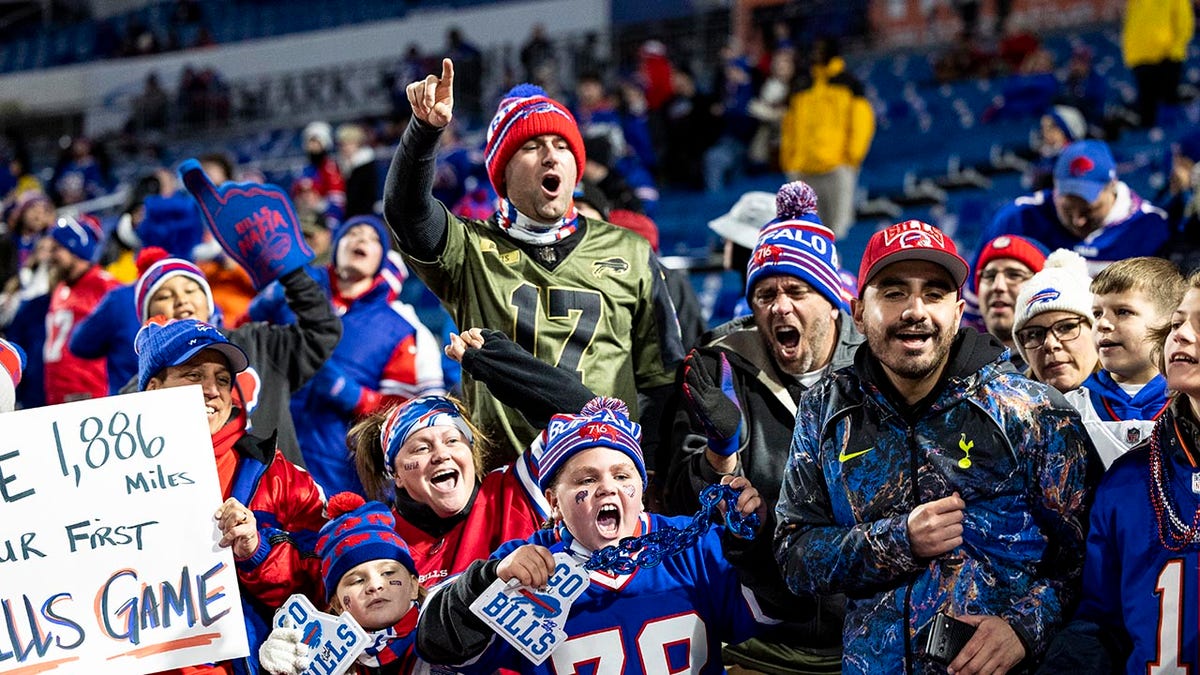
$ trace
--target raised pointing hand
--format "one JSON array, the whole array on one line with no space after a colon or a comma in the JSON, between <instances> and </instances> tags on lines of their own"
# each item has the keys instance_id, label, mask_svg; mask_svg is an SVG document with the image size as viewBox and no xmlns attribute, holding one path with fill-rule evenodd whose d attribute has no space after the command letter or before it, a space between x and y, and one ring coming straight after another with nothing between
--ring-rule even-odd
<instances>
[{"instance_id":1,"label":"raised pointing hand","mask_svg":"<svg viewBox=\"0 0 1200 675\"><path fill-rule=\"evenodd\" d=\"M440 78L431 74L420 80L409 84L406 88L406 93L415 117L437 128L443 128L451 122L453 111L453 88L454 68L451 58L444 58L442 62L442 73Z\"/></svg>"}]
</instances>

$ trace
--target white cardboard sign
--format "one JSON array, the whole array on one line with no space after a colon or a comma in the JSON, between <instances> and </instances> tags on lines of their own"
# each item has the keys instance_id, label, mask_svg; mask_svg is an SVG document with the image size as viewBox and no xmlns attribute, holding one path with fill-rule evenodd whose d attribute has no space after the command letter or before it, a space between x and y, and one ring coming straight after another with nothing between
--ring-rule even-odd
<instances>
[{"instance_id":1,"label":"white cardboard sign","mask_svg":"<svg viewBox=\"0 0 1200 675\"><path fill-rule=\"evenodd\" d=\"M221 536L212 515L222 502L201 390L194 385L0 414L0 674L144 673L247 656L248 648L232 552L217 546Z\"/></svg>"}]
</instances>

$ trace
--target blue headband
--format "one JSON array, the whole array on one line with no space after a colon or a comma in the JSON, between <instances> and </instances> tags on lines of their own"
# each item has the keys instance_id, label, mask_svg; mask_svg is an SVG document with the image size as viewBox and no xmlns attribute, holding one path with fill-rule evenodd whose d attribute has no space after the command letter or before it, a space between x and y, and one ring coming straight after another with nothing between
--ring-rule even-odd
<instances>
[{"instance_id":1,"label":"blue headband","mask_svg":"<svg viewBox=\"0 0 1200 675\"><path fill-rule=\"evenodd\" d=\"M420 430L435 426L450 426L459 430L469 445L473 445L473 434L455 404L449 399L439 396L424 396L412 400L394 409L386 418L381 435L381 445L385 462L385 473L389 478L393 476L395 459L407 439Z\"/></svg>"}]
</instances>

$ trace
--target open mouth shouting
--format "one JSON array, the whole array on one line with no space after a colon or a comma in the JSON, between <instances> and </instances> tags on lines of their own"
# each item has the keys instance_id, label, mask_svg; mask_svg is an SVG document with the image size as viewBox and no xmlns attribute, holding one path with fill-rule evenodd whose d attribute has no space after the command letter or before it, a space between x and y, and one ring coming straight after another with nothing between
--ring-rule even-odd
<instances>
[{"instance_id":1,"label":"open mouth shouting","mask_svg":"<svg viewBox=\"0 0 1200 675\"><path fill-rule=\"evenodd\" d=\"M899 341L901 345L904 349L913 351L920 350L931 344L936 337L937 333L931 328L919 326L912 326L902 328L892 331L891 335L893 339Z\"/></svg>"},{"instance_id":2,"label":"open mouth shouting","mask_svg":"<svg viewBox=\"0 0 1200 675\"><path fill-rule=\"evenodd\" d=\"M461 477L459 471L454 468L444 468L435 472L429 480L434 490L444 492L453 492L458 488Z\"/></svg>"},{"instance_id":3,"label":"open mouth shouting","mask_svg":"<svg viewBox=\"0 0 1200 675\"><path fill-rule=\"evenodd\" d=\"M563 181L561 176L553 172L549 172L542 177L541 186L544 197L549 200L553 200L559 196L559 191L562 186Z\"/></svg>"},{"instance_id":4,"label":"open mouth shouting","mask_svg":"<svg viewBox=\"0 0 1200 675\"><path fill-rule=\"evenodd\" d=\"M609 539L615 539L619 533L621 520L620 508L614 504L605 504L600 507L596 516L596 522L597 528L602 537Z\"/></svg>"},{"instance_id":5,"label":"open mouth shouting","mask_svg":"<svg viewBox=\"0 0 1200 675\"><path fill-rule=\"evenodd\" d=\"M775 341L784 353L790 354L799 348L801 337L800 331L796 327L788 325L781 325L773 327L773 334Z\"/></svg>"}]
</instances>

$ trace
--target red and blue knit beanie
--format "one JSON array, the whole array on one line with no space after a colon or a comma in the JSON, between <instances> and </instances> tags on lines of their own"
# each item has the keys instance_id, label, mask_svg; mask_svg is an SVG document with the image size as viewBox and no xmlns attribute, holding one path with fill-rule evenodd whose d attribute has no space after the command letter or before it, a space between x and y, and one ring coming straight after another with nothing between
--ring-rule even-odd
<instances>
[{"instance_id":1,"label":"red and blue knit beanie","mask_svg":"<svg viewBox=\"0 0 1200 675\"><path fill-rule=\"evenodd\" d=\"M402 564L414 575L418 574L407 544L395 531L395 521L389 507L377 501L365 502L361 496L350 492L342 492L329 499L326 509L330 519L321 529L316 549L321 559L321 572L326 591L326 601L332 598L339 582L346 573L360 564L376 560L394 560Z\"/></svg>"},{"instance_id":2,"label":"red and blue knit beanie","mask_svg":"<svg viewBox=\"0 0 1200 675\"><path fill-rule=\"evenodd\" d=\"M641 446L641 425L630 420L627 405L618 399L600 396L589 401L578 414L559 414L552 417L547 429L543 431L541 449L534 458L540 488L544 490L552 486L557 473L573 456L586 449L597 447L607 447L626 454L633 462L645 486L647 478Z\"/></svg>"},{"instance_id":3,"label":"red and blue knit beanie","mask_svg":"<svg viewBox=\"0 0 1200 675\"><path fill-rule=\"evenodd\" d=\"M180 258L164 258L148 267L140 276L135 286L135 300L139 321L145 323L150 317L148 305L154 294L162 284L172 277L181 275L195 281L203 291L207 300L210 323L214 320L216 309L212 290L203 271L193 263Z\"/></svg>"},{"instance_id":4,"label":"red and blue knit beanie","mask_svg":"<svg viewBox=\"0 0 1200 675\"><path fill-rule=\"evenodd\" d=\"M497 194L503 198L508 198L505 183L505 169L509 161L519 148L529 139L546 134L556 134L565 139L575 159L577 177L581 175L586 162L586 155L582 138L575 119L565 106L549 97L540 87L530 84L520 84L511 89L502 99L495 114L488 127L485 154L485 164L489 178Z\"/></svg>"},{"instance_id":5,"label":"red and blue knit beanie","mask_svg":"<svg viewBox=\"0 0 1200 675\"><path fill-rule=\"evenodd\" d=\"M103 234L98 220L91 216L81 214L77 216L67 216L59 218L55 227L51 229L50 234L57 243L68 250L74 256L87 261L92 262Z\"/></svg>"},{"instance_id":6,"label":"red and blue knit beanie","mask_svg":"<svg viewBox=\"0 0 1200 675\"><path fill-rule=\"evenodd\" d=\"M746 297L749 298L757 282L764 278L781 275L793 276L807 283L840 311L849 311L848 296L839 273L839 257L834 241L834 233L822 224L817 213L817 197L812 187L800 180L782 186L776 198L777 217L765 225L761 231L747 267Z\"/></svg>"}]
</instances>

